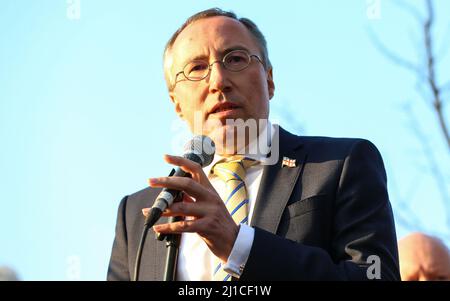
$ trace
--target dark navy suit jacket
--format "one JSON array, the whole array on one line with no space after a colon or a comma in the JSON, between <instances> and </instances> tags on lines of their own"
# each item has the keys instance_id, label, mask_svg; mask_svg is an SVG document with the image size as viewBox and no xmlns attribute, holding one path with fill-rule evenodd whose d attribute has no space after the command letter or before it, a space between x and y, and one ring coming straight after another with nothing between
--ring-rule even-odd
<instances>
[{"instance_id":1,"label":"dark navy suit jacket","mask_svg":"<svg viewBox=\"0 0 450 301\"><path fill-rule=\"evenodd\" d=\"M366 260L373 254L379 258L381 280L400 280L396 235L392 211L388 196L385 170L381 156L376 147L370 141L358 139L295 136L280 128L279 135L280 147L278 164L265 166L251 223L255 230L254 242L240 280L367 280L367 268L376 261ZM141 209L151 206L160 189L147 188L122 199L118 212L115 237L107 276L107 280L131 280L133 273L135 259L144 220ZM153 239L151 230L143 251L139 280L163 280L166 251L165 243ZM282 167L282 157L296 159L296 167Z\"/></svg>"}]
</instances>

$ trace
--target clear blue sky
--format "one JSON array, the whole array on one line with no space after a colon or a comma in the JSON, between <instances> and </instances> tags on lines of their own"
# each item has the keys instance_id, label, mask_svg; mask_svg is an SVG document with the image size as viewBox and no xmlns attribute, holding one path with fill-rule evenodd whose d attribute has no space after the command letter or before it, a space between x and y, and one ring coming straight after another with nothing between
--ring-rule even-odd
<instances>
[{"instance_id":1,"label":"clear blue sky","mask_svg":"<svg viewBox=\"0 0 450 301\"><path fill-rule=\"evenodd\" d=\"M121 197L146 187L148 177L166 175L170 167L162 161L162 154L174 152L172 136L185 135L187 130L177 119L168 97L162 74L162 53L165 43L188 16L202 9L218 6L254 20L266 36L273 65L276 90L271 106L271 119L297 134L367 138L376 144L384 157L395 216L399 216L398 200L406 198L429 231L448 233L438 191L430 175L426 157L412 130L402 106L410 102L430 144L437 152L440 166L450 166L448 151L443 144L433 114L416 93L414 76L385 59L374 47L368 35L370 27L389 45L412 60L416 59L420 36L414 34L416 27L413 19L389 1L380 0L380 19L368 19L366 0L326 1L187 1L130 1L80 0L80 19L71 19L67 12L67 0L16 1L7 0L0 3L0 185L1 199L0 222L0 265L12 266L24 280L104 280L113 240L117 207ZM436 36L439 41L448 39L450 1L438 0ZM443 58L438 76L443 80L450 79L450 54ZM398 238L413 230L397 223ZM445 51L450 52L448 43L439 43ZM447 192L450 176L447 172Z\"/></svg>"}]
</instances>

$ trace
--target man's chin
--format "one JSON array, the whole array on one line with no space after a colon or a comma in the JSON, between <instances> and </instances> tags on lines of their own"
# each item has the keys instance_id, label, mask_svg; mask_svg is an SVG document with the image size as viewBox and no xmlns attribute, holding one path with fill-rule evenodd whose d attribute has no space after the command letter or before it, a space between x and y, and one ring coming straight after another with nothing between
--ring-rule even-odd
<instances>
[{"instance_id":1,"label":"man's chin","mask_svg":"<svg viewBox=\"0 0 450 301\"><path fill-rule=\"evenodd\" d=\"M223 156L236 154L238 150L244 147L248 143L245 141L245 137L237 137L237 130L235 126L223 125L215 128L210 131L206 135L210 137L214 142L216 146L216 153Z\"/></svg>"},{"instance_id":2,"label":"man's chin","mask_svg":"<svg viewBox=\"0 0 450 301\"><path fill-rule=\"evenodd\" d=\"M221 125L208 131L206 135L211 138L214 142L216 146L216 153L222 153L226 141L227 135L227 133L230 133L230 129L225 126Z\"/></svg>"}]
</instances>

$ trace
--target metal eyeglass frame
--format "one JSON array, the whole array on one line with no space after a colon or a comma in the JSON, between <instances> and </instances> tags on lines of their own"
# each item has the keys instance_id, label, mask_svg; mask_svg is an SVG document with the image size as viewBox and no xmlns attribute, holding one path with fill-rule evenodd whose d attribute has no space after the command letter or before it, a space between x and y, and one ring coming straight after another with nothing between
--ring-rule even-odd
<instances>
[{"instance_id":1,"label":"metal eyeglass frame","mask_svg":"<svg viewBox=\"0 0 450 301\"><path fill-rule=\"evenodd\" d=\"M192 61L187 63L183 69L182 71L178 72L175 76L175 82L176 83L172 84L171 90L174 88L179 81L177 81L178 75L183 74L186 80L193 81L200 81L206 78L210 75L212 68L212 66L216 63L221 63L222 66L227 70L233 72L239 72L249 67L251 63L251 58L254 57L264 66L264 64L259 56L254 54L249 54L247 51L239 49L237 50L233 50L228 53L220 60L213 61L211 64L208 64L208 72L206 73L204 77L196 79L191 79L184 74L184 70ZM226 59L230 54L239 52L247 54L248 59L248 64L244 67L238 70L232 70L226 67L225 62ZM202 61L200 60L193 60L196 61Z\"/></svg>"}]
</instances>

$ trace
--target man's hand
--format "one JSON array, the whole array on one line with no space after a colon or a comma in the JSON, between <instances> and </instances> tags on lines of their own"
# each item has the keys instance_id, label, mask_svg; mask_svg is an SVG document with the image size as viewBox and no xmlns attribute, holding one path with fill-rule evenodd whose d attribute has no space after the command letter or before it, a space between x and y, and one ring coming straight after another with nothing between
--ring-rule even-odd
<instances>
[{"instance_id":1,"label":"man's hand","mask_svg":"<svg viewBox=\"0 0 450 301\"><path fill-rule=\"evenodd\" d=\"M239 231L239 228L234 221L228 211L224 203L212 185L199 164L182 157L166 155L164 158L166 162L178 166L183 170L191 174L192 178L182 177L165 177L148 179L151 187L164 187L183 191L183 201L174 203L165 211L162 216L177 216L192 217L189 219L173 223L156 225L153 228L155 232L168 234L172 233L195 232L202 238L213 253L224 262L226 262L230 254ZM149 208L143 209L144 216L148 214Z\"/></svg>"}]
</instances>

